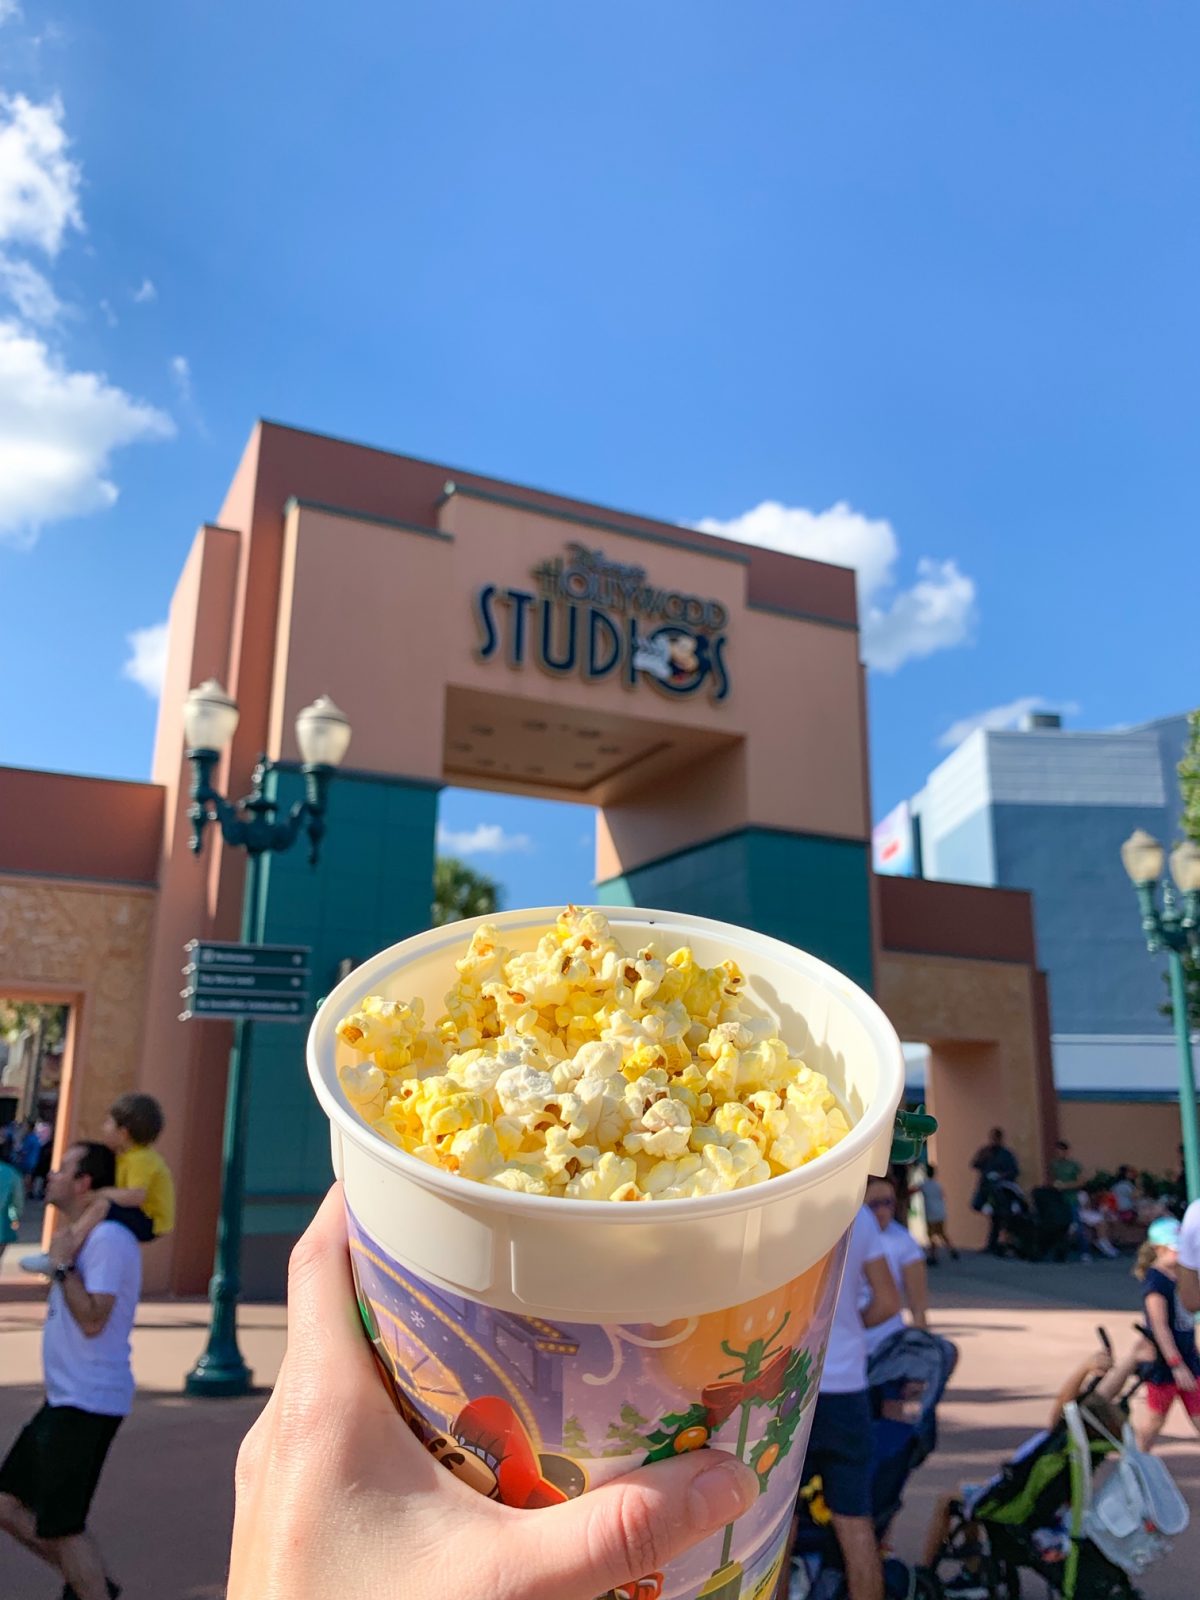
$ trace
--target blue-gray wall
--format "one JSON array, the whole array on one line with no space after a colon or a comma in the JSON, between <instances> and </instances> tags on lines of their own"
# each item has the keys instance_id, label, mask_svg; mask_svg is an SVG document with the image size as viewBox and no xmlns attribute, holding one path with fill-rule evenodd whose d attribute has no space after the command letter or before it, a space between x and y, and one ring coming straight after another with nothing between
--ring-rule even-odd
<instances>
[{"instance_id":1,"label":"blue-gray wall","mask_svg":"<svg viewBox=\"0 0 1200 1600\"><path fill-rule=\"evenodd\" d=\"M749 827L710 842L666 856L596 886L599 902L678 910L731 922L789 941L831 963L867 989L872 981L868 851L865 843Z\"/></svg>"},{"instance_id":2,"label":"blue-gray wall","mask_svg":"<svg viewBox=\"0 0 1200 1600\"><path fill-rule=\"evenodd\" d=\"M1039 962L1050 974L1051 1027L1055 1033L1156 1033L1170 1026L1158 1010L1165 998L1161 959L1152 960L1145 949L1134 893L1119 860L1119 847L1137 826L1170 838L1168 813L1150 808L1001 805L992 808L998 884L1033 891Z\"/></svg>"}]
</instances>

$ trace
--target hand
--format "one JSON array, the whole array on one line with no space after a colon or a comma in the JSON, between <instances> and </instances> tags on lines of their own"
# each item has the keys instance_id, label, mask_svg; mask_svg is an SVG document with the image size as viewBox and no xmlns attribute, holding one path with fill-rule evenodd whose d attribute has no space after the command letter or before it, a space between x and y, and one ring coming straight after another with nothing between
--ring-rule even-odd
<instances>
[{"instance_id":1,"label":"hand","mask_svg":"<svg viewBox=\"0 0 1200 1600\"><path fill-rule=\"evenodd\" d=\"M1111 1371L1114 1364L1114 1359L1110 1349L1102 1347L1093 1354L1089 1360L1088 1370L1089 1376L1102 1377Z\"/></svg>"},{"instance_id":2,"label":"hand","mask_svg":"<svg viewBox=\"0 0 1200 1600\"><path fill-rule=\"evenodd\" d=\"M381 1595L402 1591L411 1600L587 1600L657 1569L744 1512L758 1496L757 1480L750 1469L716 1450L699 1451L655 1464L554 1508L519 1512L482 1498L435 1462L401 1420L385 1390L360 1326L349 1262L341 1189L335 1185L292 1255L289 1274L288 1347L275 1390L239 1452L229 1600L342 1600L346 1594Z\"/></svg>"},{"instance_id":3,"label":"hand","mask_svg":"<svg viewBox=\"0 0 1200 1600\"><path fill-rule=\"evenodd\" d=\"M1171 1368L1173 1382L1178 1390L1182 1393L1194 1392L1197 1388L1197 1378L1186 1365L1182 1364Z\"/></svg>"}]
</instances>

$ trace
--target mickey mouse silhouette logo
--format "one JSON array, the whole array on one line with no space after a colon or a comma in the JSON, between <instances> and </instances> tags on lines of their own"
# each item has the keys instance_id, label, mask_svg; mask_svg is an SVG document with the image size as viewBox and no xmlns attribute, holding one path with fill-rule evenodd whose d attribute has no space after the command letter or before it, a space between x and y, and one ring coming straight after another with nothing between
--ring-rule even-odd
<instances>
[{"instance_id":1,"label":"mickey mouse silhouette logo","mask_svg":"<svg viewBox=\"0 0 1200 1600\"><path fill-rule=\"evenodd\" d=\"M697 690L714 669L711 644L707 636L678 626L661 626L637 644L633 660L634 667L650 676L671 692L689 694Z\"/></svg>"}]
</instances>

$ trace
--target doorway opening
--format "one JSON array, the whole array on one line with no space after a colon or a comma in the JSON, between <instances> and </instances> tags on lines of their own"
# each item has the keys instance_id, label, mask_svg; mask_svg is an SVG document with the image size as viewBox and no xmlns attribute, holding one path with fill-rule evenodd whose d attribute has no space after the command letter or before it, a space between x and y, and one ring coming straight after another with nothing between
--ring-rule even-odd
<instances>
[{"instance_id":1,"label":"doorway opening","mask_svg":"<svg viewBox=\"0 0 1200 1600\"><path fill-rule=\"evenodd\" d=\"M0 1164L0 1277L16 1269L18 1255L36 1247L43 1234L46 1181L58 1148L58 1126L65 1109L65 1070L69 1055L72 1007L59 1001L0 997Z\"/></svg>"}]
</instances>

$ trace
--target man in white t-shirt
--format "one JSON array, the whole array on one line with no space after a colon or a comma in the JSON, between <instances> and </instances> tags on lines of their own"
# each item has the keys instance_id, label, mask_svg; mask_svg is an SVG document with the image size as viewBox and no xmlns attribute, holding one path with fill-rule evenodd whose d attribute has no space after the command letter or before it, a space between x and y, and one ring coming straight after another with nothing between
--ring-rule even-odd
<instances>
[{"instance_id":1,"label":"man in white t-shirt","mask_svg":"<svg viewBox=\"0 0 1200 1600\"><path fill-rule=\"evenodd\" d=\"M844 1271L830 1331L804 1469L804 1480L819 1474L843 1558L850 1600L883 1600L883 1575L871 1504L871 1451L872 1419L867 1387L866 1330L899 1313L900 1301L883 1246L880 1230L871 1212L863 1206L856 1215L849 1237Z\"/></svg>"},{"instance_id":2,"label":"man in white t-shirt","mask_svg":"<svg viewBox=\"0 0 1200 1600\"><path fill-rule=\"evenodd\" d=\"M1194 1314L1200 1313L1200 1200L1195 1200L1188 1206L1182 1222L1177 1249L1177 1266L1178 1298L1186 1310Z\"/></svg>"},{"instance_id":3,"label":"man in white t-shirt","mask_svg":"<svg viewBox=\"0 0 1200 1600\"><path fill-rule=\"evenodd\" d=\"M140 1248L132 1233L119 1223L103 1222L89 1235L72 1266L56 1268L50 1290L43 1336L45 1404L20 1435L0 1468L0 1525L64 1578L63 1600L111 1600L120 1590L107 1576L97 1545L86 1531L87 1516L108 1448L132 1403L134 1384L130 1361L130 1335L141 1285ZM47 1178L46 1199L71 1222L87 1209L96 1190L115 1186L115 1156L106 1145L79 1143L66 1150L60 1168Z\"/></svg>"}]
</instances>

